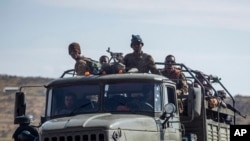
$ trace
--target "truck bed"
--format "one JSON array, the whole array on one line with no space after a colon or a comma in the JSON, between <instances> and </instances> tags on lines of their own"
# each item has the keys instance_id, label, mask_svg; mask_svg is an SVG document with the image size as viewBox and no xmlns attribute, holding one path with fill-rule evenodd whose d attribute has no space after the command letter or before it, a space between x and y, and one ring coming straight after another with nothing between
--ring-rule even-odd
<instances>
[{"instance_id":1,"label":"truck bed","mask_svg":"<svg viewBox=\"0 0 250 141\"><path fill-rule=\"evenodd\" d=\"M211 109L207 108L207 103L205 102L204 104L206 108L205 109L207 110L202 110L201 113L201 115L191 121L187 118L189 117L181 116L181 121L183 124L184 132L184 136L188 136L191 134L196 134L197 136L197 141L229 141L230 139L230 125L221 119L222 116L224 116L228 115L233 116L234 113L229 109L221 107L220 109L216 108ZM220 119L220 122L217 121L219 121L218 118ZM219 112L219 116L218 114Z\"/></svg>"}]
</instances>

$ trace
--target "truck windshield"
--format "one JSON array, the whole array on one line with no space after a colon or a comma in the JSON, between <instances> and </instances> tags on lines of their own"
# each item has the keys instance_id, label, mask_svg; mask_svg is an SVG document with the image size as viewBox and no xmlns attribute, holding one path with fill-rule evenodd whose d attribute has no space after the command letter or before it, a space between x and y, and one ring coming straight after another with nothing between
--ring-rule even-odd
<instances>
[{"instance_id":1,"label":"truck windshield","mask_svg":"<svg viewBox=\"0 0 250 141\"><path fill-rule=\"evenodd\" d=\"M49 100L51 95L52 98L51 103L51 111L52 115L56 116L59 115L74 115L79 113L90 112L97 112L99 108L98 109L100 102L100 96L101 92L100 89L100 85L76 85L72 86L67 86L57 87L50 90L49 95ZM48 105L48 112L50 108ZM49 105L50 101L48 104Z\"/></svg>"},{"instance_id":2,"label":"truck windshield","mask_svg":"<svg viewBox=\"0 0 250 141\"><path fill-rule=\"evenodd\" d=\"M153 113L154 111L158 111L161 104L160 95L160 88L158 84L152 83L137 82L139 83L132 82L134 83L129 82L129 83L102 84L80 85L68 86L58 87L54 88L49 91L49 97L51 97L51 104L48 104L47 110L50 111L52 116L58 116L73 115L85 113L108 112L122 113L123 112L149 112Z\"/></svg>"},{"instance_id":3,"label":"truck windshield","mask_svg":"<svg viewBox=\"0 0 250 141\"><path fill-rule=\"evenodd\" d=\"M153 83L119 83L117 84L109 84L105 85L104 99L103 108L104 111L121 111L142 112L154 112L155 108L155 102L160 100L156 98L155 93L159 94L159 89L155 89L156 85Z\"/></svg>"}]
</instances>

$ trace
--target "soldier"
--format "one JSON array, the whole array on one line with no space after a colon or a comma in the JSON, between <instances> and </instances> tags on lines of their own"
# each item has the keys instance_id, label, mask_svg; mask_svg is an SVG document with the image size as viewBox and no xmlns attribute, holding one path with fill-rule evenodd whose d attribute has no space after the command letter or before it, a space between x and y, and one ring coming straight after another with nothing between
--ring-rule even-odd
<instances>
[{"instance_id":1,"label":"soldier","mask_svg":"<svg viewBox=\"0 0 250 141\"><path fill-rule=\"evenodd\" d=\"M210 77L205 74L201 72L197 72L199 73L196 73L196 76L198 80L204 88L205 96L205 98L208 102L208 107L211 109L217 107L218 107L219 103L220 103L220 99L218 97L214 97L213 91L210 81ZM200 87L198 81L197 83L196 79L194 83L196 87Z\"/></svg>"},{"instance_id":2,"label":"soldier","mask_svg":"<svg viewBox=\"0 0 250 141\"><path fill-rule=\"evenodd\" d=\"M79 44L75 42L71 43L68 47L68 51L70 56L76 61L75 66L74 68L77 75L90 75L88 74L92 73L92 69L88 62L90 61L90 58L87 58L83 56L81 56L81 49Z\"/></svg>"},{"instance_id":3,"label":"soldier","mask_svg":"<svg viewBox=\"0 0 250 141\"><path fill-rule=\"evenodd\" d=\"M168 55L167 57L166 55L165 61L165 65L164 70L160 73L164 76L170 79L175 82L176 82L177 93L178 95L183 94L187 94L188 92L188 86L187 81L185 76L181 71L181 70L173 66L173 64L177 63L175 61L175 57L172 55Z\"/></svg>"},{"instance_id":4,"label":"soldier","mask_svg":"<svg viewBox=\"0 0 250 141\"><path fill-rule=\"evenodd\" d=\"M123 63L122 65L122 63L118 61L119 62L110 62L110 60L108 56L104 55L102 55L99 59L99 61L101 65L100 75L101 74L115 74L119 73L117 74L124 73L125 71L125 67Z\"/></svg>"},{"instance_id":5,"label":"soldier","mask_svg":"<svg viewBox=\"0 0 250 141\"><path fill-rule=\"evenodd\" d=\"M172 65L176 63L175 61L175 57L172 55L167 55L165 59L165 65L164 70L160 73L164 76L170 79L176 83L176 91L177 95L184 95L188 94L188 86L187 81L185 76L181 71L181 70ZM181 113L183 113L184 109L183 105L184 99L178 99L178 105L180 114Z\"/></svg>"},{"instance_id":6,"label":"soldier","mask_svg":"<svg viewBox=\"0 0 250 141\"><path fill-rule=\"evenodd\" d=\"M196 75L195 75L198 80L201 84L204 88L205 90L205 95L206 97L210 97L214 95L213 94L212 88L210 82L210 77L207 77L206 74L205 74L202 72L197 72ZM197 80L195 80L194 83L196 87L200 87L198 86L199 84L197 81Z\"/></svg>"},{"instance_id":7,"label":"soldier","mask_svg":"<svg viewBox=\"0 0 250 141\"><path fill-rule=\"evenodd\" d=\"M102 55L99 59L99 61L101 65L100 75L101 74L108 74L113 73L111 71L111 67L109 63L109 57L105 55Z\"/></svg>"},{"instance_id":8,"label":"soldier","mask_svg":"<svg viewBox=\"0 0 250 141\"><path fill-rule=\"evenodd\" d=\"M67 93L64 97L64 102L63 100L64 104L63 107L61 107L59 111L56 112L56 114L66 114L72 112L72 110L74 110L76 102L76 97L74 93Z\"/></svg>"},{"instance_id":9,"label":"soldier","mask_svg":"<svg viewBox=\"0 0 250 141\"><path fill-rule=\"evenodd\" d=\"M99 62L102 64L100 65L107 64L109 63L109 57L105 55L103 55L99 58Z\"/></svg>"},{"instance_id":10,"label":"soldier","mask_svg":"<svg viewBox=\"0 0 250 141\"><path fill-rule=\"evenodd\" d=\"M153 57L151 55L144 53L143 54L142 48L144 45L144 44L140 36L141 35L132 35L131 43L130 45L133 50L134 50L133 53L126 54L123 60L123 62L126 68L126 71L130 71L129 70L134 68L138 69L138 72L141 73L149 73L149 70L151 73L158 74L159 74L159 72L156 67Z\"/></svg>"}]
</instances>

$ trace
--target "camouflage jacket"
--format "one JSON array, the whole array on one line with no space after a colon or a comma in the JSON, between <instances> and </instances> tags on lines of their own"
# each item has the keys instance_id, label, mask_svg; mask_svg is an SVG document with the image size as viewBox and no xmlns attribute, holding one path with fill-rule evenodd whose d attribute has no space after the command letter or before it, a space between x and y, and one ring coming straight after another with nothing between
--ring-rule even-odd
<instances>
[{"instance_id":1,"label":"camouflage jacket","mask_svg":"<svg viewBox=\"0 0 250 141\"><path fill-rule=\"evenodd\" d=\"M137 68L139 73L149 73L149 71L152 73L156 74L160 74L156 67L154 60L152 57L152 56L142 52L140 55L137 55L133 53L130 53L126 55L125 56L123 60L123 62L126 68L126 71L130 70L132 68Z\"/></svg>"},{"instance_id":2,"label":"camouflage jacket","mask_svg":"<svg viewBox=\"0 0 250 141\"><path fill-rule=\"evenodd\" d=\"M175 68L174 70L170 71L165 70L161 71L161 74L166 77L170 79L176 83L176 89L181 91L182 93L183 94L189 93L188 92L188 86L186 78L184 74L179 69Z\"/></svg>"},{"instance_id":3,"label":"camouflage jacket","mask_svg":"<svg viewBox=\"0 0 250 141\"><path fill-rule=\"evenodd\" d=\"M81 58L76 61L75 65L74 69L75 67L75 71L77 75L86 75L84 74L88 72L90 74L97 74L99 70L99 66L100 67L98 63L100 62L96 63L98 62L89 58L87 58L83 56L81 56Z\"/></svg>"}]
</instances>

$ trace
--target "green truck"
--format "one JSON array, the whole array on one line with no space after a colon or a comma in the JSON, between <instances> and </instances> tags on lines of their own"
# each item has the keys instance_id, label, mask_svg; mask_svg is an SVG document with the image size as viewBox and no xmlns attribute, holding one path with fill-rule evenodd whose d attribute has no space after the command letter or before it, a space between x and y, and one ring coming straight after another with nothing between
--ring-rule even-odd
<instances>
[{"instance_id":1,"label":"green truck","mask_svg":"<svg viewBox=\"0 0 250 141\"><path fill-rule=\"evenodd\" d=\"M27 86L21 86L19 91L16 93L15 106L14 123L19 125L13 135L14 141L230 141L230 125L235 123L235 114L237 110L233 109L234 105L234 99L217 77L213 77L214 83L218 83L227 94L227 98L232 102L231 107L223 101L224 99L217 94L219 88L212 87L212 82L204 75L202 75L208 83L211 83L211 87L215 97L219 97L221 100L219 106L209 109L205 94L205 89L196 76L199 72L191 69L182 64L178 64L185 74L189 85L189 90L188 95L176 95L176 86L174 82L163 76L149 73L132 73L80 76L74 76L73 70L65 71L61 78L56 79L43 86L46 90L46 99L44 113L41 117L39 125L32 125L31 116L26 115L26 107L25 94L22 90ZM62 113L58 112L65 102L64 96L69 93L75 96L74 107L72 110ZM183 102L184 112L180 114L178 104L179 99Z\"/></svg>"}]
</instances>

